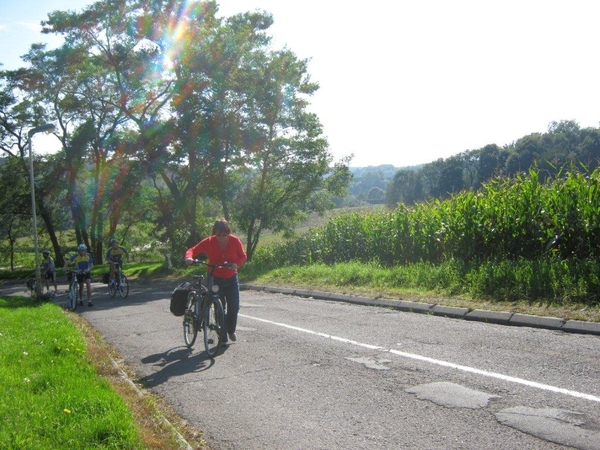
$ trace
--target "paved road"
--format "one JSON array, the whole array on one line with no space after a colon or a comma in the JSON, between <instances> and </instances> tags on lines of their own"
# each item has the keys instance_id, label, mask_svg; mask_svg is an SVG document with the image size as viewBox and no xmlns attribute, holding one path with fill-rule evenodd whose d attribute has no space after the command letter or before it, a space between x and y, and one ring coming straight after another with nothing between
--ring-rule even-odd
<instances>
[{"instance_id":1,"label":"paved road","mask_svg":"<svg viewBox=\"0 0 600 450\"><path fill-rule=\"evenodd\" d=\"M95 285L95 307L77 309L123 356L145 387L164 397L190 423L203 430L215 450L236 449L557 449L561 448L600 449L600 336L524 327L511 327L332 301L256 291L243 291L237 342L228 346L214 361L206 358L200 344L190 352L183 344L181 320L170 315L168 297L175 284L133 285L128 300L109 299L101 285Z\"/></svg>"}]
</instances>

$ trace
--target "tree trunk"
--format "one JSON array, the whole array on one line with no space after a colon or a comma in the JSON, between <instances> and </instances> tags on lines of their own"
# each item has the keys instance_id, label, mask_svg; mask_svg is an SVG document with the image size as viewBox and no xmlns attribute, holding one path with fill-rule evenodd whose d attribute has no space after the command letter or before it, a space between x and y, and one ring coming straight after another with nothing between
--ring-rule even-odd
<instances>
[{"instance_id":1,"label":"tree trunk","mask_svg":"<svg viewBox=\"0 0 600 450\"><path fill-rule=\"evenodd\" d=\"M55 257L54 258L56 265L60 267L64 265L64 258L62 254L54 226L51 214L48 210L42 198L39 202L39 213L44 223L47 232L53 247Z\"/></svg>"}]
</instances>

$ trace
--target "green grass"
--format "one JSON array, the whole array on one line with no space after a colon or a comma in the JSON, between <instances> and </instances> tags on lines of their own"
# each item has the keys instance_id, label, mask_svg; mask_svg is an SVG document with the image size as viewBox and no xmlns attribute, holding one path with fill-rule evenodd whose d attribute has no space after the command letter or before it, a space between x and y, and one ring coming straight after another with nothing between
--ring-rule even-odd
<instances>
[{"instance_id":1,"label":"green grass","mask_svg":"<svg viewBox=\"0 0 600 450\"><path fill-rule=\"evenodd\" d=\"M88 359L86 343L81 333L57 306L49 303L35 304L25 298L3 298L0 302L0 420L3 424L0 430L0 449L55 449L59 448L136 449L144 448L137 432L134 418L124 401L112 389L109 383L97 375L94 367Z\"/></svg>"},{"instance_id":2,"label":"green grass","mask_svg":"<svg viewBox=\"0 0 600 450\"><path fill-rule=\"evenodd\" d=\"M475 272L466 283L461 268L451 262L435 265L428 263L419 263L388 268L375 263L370 264L355 262L332 264L318 264L287 266L265 271L252 260L240 272L241 283L288 287L308 288L320 291L391 299L420 301L447 306L458 306L473 309L483 309L495 311L507 311L533 315L557 317L567 320L579 320L600 322L600 306L586 302L585 298L566 302L551 298L530 299L527 292L519 292L524 283L516 282L512 296L501 299L473 295L482 283L497 282L497 274L487 279L485 271ZM509 283L505 279L503 289L509 289Z\"/></svg>"}]
</instances>

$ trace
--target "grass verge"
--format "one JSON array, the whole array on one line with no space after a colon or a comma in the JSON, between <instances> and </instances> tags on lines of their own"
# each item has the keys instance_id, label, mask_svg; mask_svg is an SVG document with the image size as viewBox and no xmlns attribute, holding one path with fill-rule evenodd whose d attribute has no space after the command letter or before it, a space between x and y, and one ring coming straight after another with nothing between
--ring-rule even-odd
<instances>
[{"instance_id":1,"label":"grass verge","mask_svg":"<svg viewBox=\"0 0 600 450\"><path fill-rule=\"evenodd\" d=\"M361 263L348 263L332 265L317 264L302 266L287 266L265 272L261 272L254 267L250 268L247 275L242 268L241 281L249 284L301 288L352 295L432 303L445 306L451 306L494 311L503 311L526 314L561 318L565 320L576 320L600 322L600 307L572 300L568 302L554 299L545 299L531 300L524 298L505 300L474 298L464 293L455 275L449 271L428 269L416 266L389 269Z\"/></svg>"},{"instance_id":2,"label":"grass verge","mask_svg":"<svg viewBox=\"0 0 600 450\"><path fill-rule=\"evenodd\" d=\"M116 363L117 355L89 325L78 315L66 312L52 303L36 303L26 297L0 297L0 386L0 419L4 425L0 429L0 449L45 449L70 448L171 450L183 448L177 436L181 434L194 449L208 449L200 432L188 426L160 398L142 390L123 376L125 370Z\"/></svg>"}]
</instances>

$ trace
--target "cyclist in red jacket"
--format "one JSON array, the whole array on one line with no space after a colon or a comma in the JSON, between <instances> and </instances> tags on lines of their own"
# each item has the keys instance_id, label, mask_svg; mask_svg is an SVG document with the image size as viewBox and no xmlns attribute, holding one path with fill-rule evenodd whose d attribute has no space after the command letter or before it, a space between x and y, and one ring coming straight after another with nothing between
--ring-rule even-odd
<instances>
[{"instance_id":1,"label":"cyclist in red jacket","mask_svg":"<svg viewBox=\"0 0 600 450\"><path fill-rule=\"evenodd\" d=\"M221 298L226 305L226 313L225 322L228 336L231 341L237 341L236 328L240 302L239 283L237 271L245 262L247 258L243 245L240 239L232 234L229 224L225 219L219 219L214 224L211 236L207 237L185 252L185 261L189 266L197 256L203 254L207 255L209 264L218 265L227 265L229 268L219 268L214 270L214 283L219 286ZM224 341L227 342L227 336Z\"/></svg>"}]
</instances>

